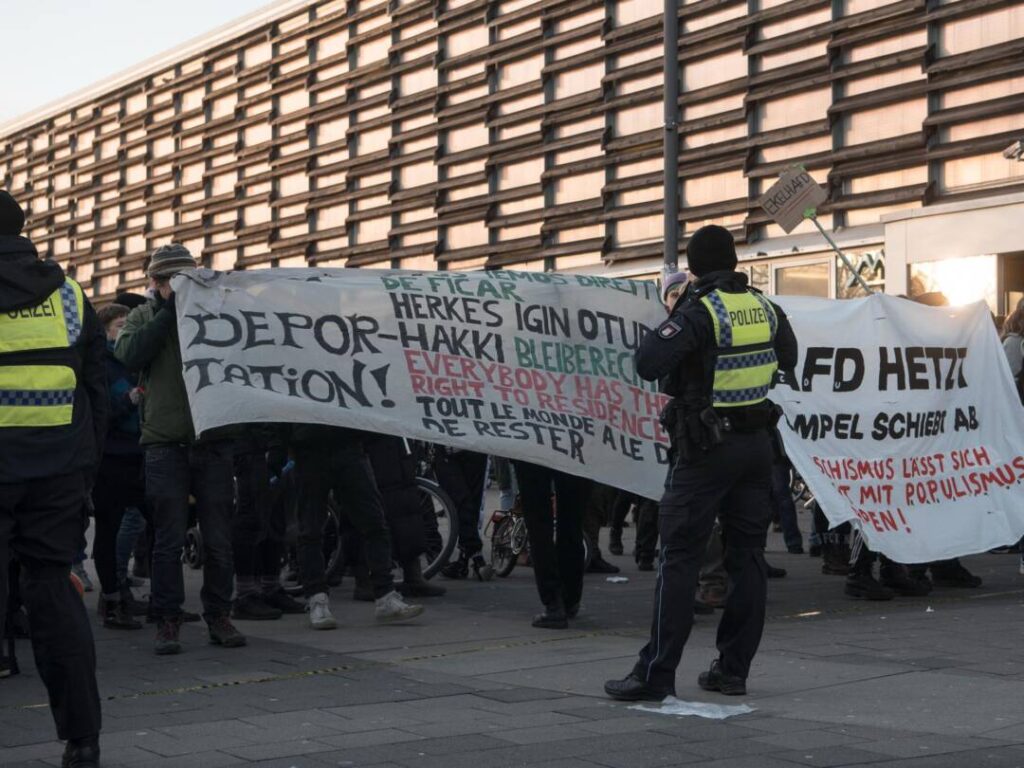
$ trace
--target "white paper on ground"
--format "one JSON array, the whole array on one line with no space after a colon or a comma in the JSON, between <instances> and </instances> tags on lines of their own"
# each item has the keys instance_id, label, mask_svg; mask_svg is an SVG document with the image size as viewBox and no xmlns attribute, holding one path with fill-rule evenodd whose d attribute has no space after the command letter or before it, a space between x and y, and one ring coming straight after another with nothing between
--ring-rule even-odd
<instances>
[{"instance_id":1,"label":"white paper on ground","mask_svg":"<svg viewBox=\"0 0 1024 768\"><path fill-rule=\"evenodd\" d=\"M649 705L645 704L629 706L629 709L656 714L679 716L695 716L719 720L753 712L754 708L747 705L722 705L699 702L688 702L669 696L659 705Z\"/></svg>"}]
</instances>

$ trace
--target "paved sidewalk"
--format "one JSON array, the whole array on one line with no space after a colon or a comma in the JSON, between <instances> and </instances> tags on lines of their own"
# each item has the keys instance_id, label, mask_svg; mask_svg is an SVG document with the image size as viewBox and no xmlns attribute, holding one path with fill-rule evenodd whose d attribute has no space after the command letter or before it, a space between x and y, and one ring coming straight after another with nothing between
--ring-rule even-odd
<instances>
[{"instance_id":1,"label":"paved sidewalk","mask_svg":"<svg viewBox=\"0 0 1024 768\"><path fill-rule=\"evenodd\" d=\"M198 624L184 628L185 654L158 658L151 653L153 630L115 633L96 625L101 690L104 697L103 765L148 768L215 768L219 766L407 768L495 768L538 765L547 768L642 768L677 765L734 768L870 765L916 768L1024 766L1024 586L1015 555L980 555L964 561L986 581L980 590L938 590L928 597L874 605L844 599L841 578L820 576L820 560L784 554L779 536L772 535L769 560L790 570L788 578L770 583L769 625L749 681L750 695L738 701L700 692L694 680L713 656L715 618L700 616L679 672L678 693L687 701L751 705L755 712L721 721L643 713L603 698L602 681L627 673L647 631L653 576L637 572L629 557L613 558L630 582L612 585L602 576L587 576L583 613L568 632L533 630L528 623L538 608L530 569L518 568L507 581L449 583L449 596L429 602L428 614L411 626L376 627L370 604L351 602L349 582L334 591L339 630L313 633L299 616L275 622L239 623L251 644L240 651L211 647ZM59 766L61 751L26 642L20 643L23 676L0 682L0 765L10 768ZM189 573L190 607L197 608L198 578ZM94 619L95 594L87 601Z\"/></svg>"}]
</instances>

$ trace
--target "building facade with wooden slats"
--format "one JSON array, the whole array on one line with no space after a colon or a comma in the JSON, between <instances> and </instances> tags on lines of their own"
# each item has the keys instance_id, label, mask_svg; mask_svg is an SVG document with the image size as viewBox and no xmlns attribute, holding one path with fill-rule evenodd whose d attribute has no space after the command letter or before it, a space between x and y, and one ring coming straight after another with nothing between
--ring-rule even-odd
<instances>
[{"instance_id":1,"label":"building facade with wooden slats","mask_svg":"<svg viewBox=\"0 0 1024 768\"><path fill-rule=\"evenodd\" d=\"M30 234L42 253L63 263L97 300L144 285L143 262L153 247L176 239L215 269L316 265L427 269L520 268L647 275L656 273L662 248L662 1L653 0L286 0L74 96L0 127L0 183L26 205ZM1024 292L1024 205L1024 165L1002 151L1024 136L1024 0L699 0L680 3L680 249L697 226L714 222L733 230L752 283L771 292L855 296L851 278L807 222L788 237L757 207L757 199L790 164L801 163L830 191L819 217L869 280L895 293L963 285L963 274L986 273L985 298L1001 313Z\"/></svg>"}]
</instances>

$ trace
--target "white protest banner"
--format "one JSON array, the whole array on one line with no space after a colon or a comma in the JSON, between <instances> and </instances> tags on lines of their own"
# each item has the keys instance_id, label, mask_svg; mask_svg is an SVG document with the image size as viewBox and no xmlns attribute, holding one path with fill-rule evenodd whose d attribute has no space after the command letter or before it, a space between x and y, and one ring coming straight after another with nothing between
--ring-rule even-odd
<instances>
[{"instance_id":1,"label":"white protest banner","mask_svg":"<svg viewBox=\"0 0 1024 768\"><path fill-rule=\"evenodd\" d=\"M800 361L791 380L778 381L770 397L785 409L786 422L780 425L791 460L809 485L833 525L849 520L857 523L871 548L903 563L925 562L981 551L1017 541L1024 532L1024 415L986 305L980 303L961 308L931 308L891 296L877 295L863 299L843 301L775 297L788 314L800 343Z\"/></svg>"},{"instance_id":2,"label":"white protest banner","mask_svg":"<svg viewBox=\"0 0 1024 768\"><path fill-rule=\"evenodd\" d=\"M665 319L656 286L651 282L544 273L276 269L222 274L201 270L174 279L180 342L192 417L198 432L225 425L261 421L321 423L405 436L547 465L658 499L667 463L667 439L658 418L666 397L657 393L657 385L638 379L632 357L644 333Z\"/></svg>"}]
</instances>

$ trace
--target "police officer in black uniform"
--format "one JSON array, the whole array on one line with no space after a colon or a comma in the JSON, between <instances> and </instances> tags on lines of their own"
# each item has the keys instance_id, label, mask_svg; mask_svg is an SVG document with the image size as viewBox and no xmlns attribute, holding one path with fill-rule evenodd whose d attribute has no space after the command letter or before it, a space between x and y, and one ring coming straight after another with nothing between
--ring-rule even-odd
<instances>
[{"instance_id":1,"label":"police officer in black uniform","mask_svg":"<svg viewBox=\"0 0 1024 768\"><path fill-rule=\"evenodd\" d=\"M70 578L71 562L79 548L83 530L82 510L98 467L107 426L106 343L103 329L81 287L53 261L41 261L32 242L20 235L25 219L21 208L7 192L0 190L0 634L3 638L4 602L7 591L8 559L13 553L22 568L22 597L26 605L37 671L46 687L59 738L67 741L62 768L96 768L99 763L100 705L93 638L84 605Z\"/></svg>"},{"instance_id":2,"label":"police officer in black uniform","mask_svg":"<svg viewBox=\"0 0 1024 768\"><path fill-rule=\"evenodd\" d=\"M778 410L766 399L776 369L791 370L797 363L797 342L783 310L747 286L747 275L735 271L737 260L732 234L720 226L706 226L695 232L687 247L689 269L698 279L677 302L667 320L644 339L636 355L636 370L645 380L661 380L664 392L674 397L662 417L672 439L669 469L659 511L661 544L651 636L627 678L606 682L605 692L614 699L659 701L675 693L675 673L693 623L694 594L702 557L716 517L722 521L729 589L717 636L718 657L697 681L702 688L730 695L745 695L747 674L763 633L766 597L766 566L763 554L769 522L772 469L776 454Z\"/></svg>"}]
</instances>

